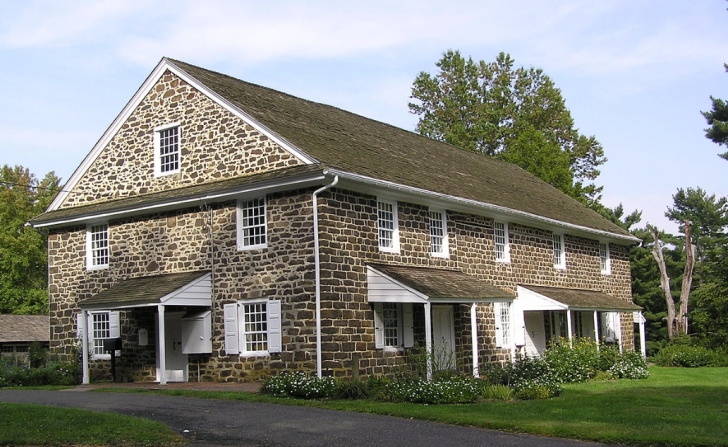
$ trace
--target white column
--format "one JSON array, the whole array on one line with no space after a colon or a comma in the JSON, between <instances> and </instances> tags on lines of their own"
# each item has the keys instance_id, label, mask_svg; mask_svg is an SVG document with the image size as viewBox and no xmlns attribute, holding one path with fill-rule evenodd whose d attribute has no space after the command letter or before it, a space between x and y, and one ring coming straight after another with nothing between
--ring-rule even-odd
<instances>
[{"instance_id":1,"label":"white column","mask_svg":"<svg viewBox=\"0 0 728 447\"><path fill-rule=\"evenodd\" d=\"M595 341L597 348L598 351L599 349L600 344L599 325L598 318L598 314L597 310L593 310L594 329L594 333Z\"/></svg>"},{"instance_id":2,"label":"white column","mask_svg":"<svg viewBox=\"0 0 728 447\"><path fill-rule=\"evenodd\" d=\"M159 381L160 385L166 385L166 355L165 332L165 310L163 304L158 304L158 338L159 362L159 372L160 376Z\"/></svg>"},{"instance_id":3,"label":"white column","mask_svg":"<svg viewBox=\"0 0 728 447\"><path fill-rule=\"evenodd\" d=\"M427 356L427 380L431 380L432 376L432 332L431 309L431 304L428 302L424 303L425 319L426 345L425 345Z\"/></svg>"},{"instance_id":4,"label":"white column","mask_svg":"<svg viewBox=\"0 0 728 447\"><path fill-rule=\"evenodd\" d=\"M617 320L617 333L620 353L624 352L623 351L622 327L621 320L621 313L619 312L615 312Z\"/></svg>"},{"instance_id":5,"label":"white column","mask_svg":"<svg viewBox=\"0 0 728 447\"><path fill-rule=\"evenodd\" d=\"M89 334L88 320L89 322L87 310L82 310L81 314L81 318L83 323L82 342L82 384L90 384L89 375L89 370L88 365L89 357L88 332Z\"/></svg>"},{"instance_id":6,"label":"white column","mask_svg":"<svg viewBox=\"0 0 728 447\"><path fill-rule=\"evenodd\" d=\"M477 303L471 303L471 323L472 345L473 372L473 377L478 378L479 376L479 354L477 324L477 315L476 311L477 307Z\"/></svg>"},{"instance_id":7,"label":"white column","mask_svg":"<svg viewBox=\"0 0 728 447\"><path fill-rule=\"evenodd\" d=\"M573 343L572 339L573 335L572 324L571 310L567 308L566 312L567 320L567 334L569 341L569 345L573 347Z\"/></svg>"},{"instance_id":8,"label":"white column","mask_svg":"<svg viewBox=\"0 0 728 447\"><path fill-rule=\"evenodd\" d=\"M640 311L639 315L640 319L639 320L640 342L641 353L644 358L646 358L646 344L645 323L645 319L641 313Z\"/></svg>"}]
</instances>

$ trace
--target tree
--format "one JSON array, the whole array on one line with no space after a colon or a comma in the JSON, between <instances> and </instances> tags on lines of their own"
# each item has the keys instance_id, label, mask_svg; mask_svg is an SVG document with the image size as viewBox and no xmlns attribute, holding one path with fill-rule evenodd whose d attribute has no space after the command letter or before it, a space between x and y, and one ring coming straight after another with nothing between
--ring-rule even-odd
<instances>
[{"instance_id":1,"label":"tree","mask_svg":"<svg viewBox=\"0 0 728 447\"><path fill-rule=\"evenodd\" d=\"M595 205L602 189L591 183L600 173L597 168L606 161L602 148L595 138L581 135L576 128L559 90L540 68L515 68L513 59L507 54L501 52L494 62L474 62L472 58L464 59L458 51L448 50L436 64L440 71L435 76L422 71L413 82L412 97L416 101L409 104L410 111L420 117L416 130L422 135L452 144L471 151L517 164L557 188L589 205Z\"/></svg>"},{"instance_id":2,"label":"tree","mask_svg":"<svg viewBox=\"0 0 728 447\"><path fill-rule=\"evenodd\" d=\"M58 191L60 179L52 172L39 181L28 169L20 166L10 167L6 165L0 171L0 313L33 314L47 313L47 259L45 238L39 231L25 225L30 218L43 212Z\"/></svg>"}]
</instances>

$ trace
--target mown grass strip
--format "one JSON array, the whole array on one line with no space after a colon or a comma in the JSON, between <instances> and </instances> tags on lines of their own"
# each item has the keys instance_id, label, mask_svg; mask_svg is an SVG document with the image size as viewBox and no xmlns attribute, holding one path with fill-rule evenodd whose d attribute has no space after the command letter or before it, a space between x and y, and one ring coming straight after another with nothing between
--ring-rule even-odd
<instances>
[{"instance_id":1,"label":"mown grass strip","mask_svg":"<svg viewBox=\"0 0 728 447\"><path fill-rule=\"evenodd\" d=\"M77 445L132 446L172 446L184 444L184 439L164 424L146 419L109 413L102 413L70 408L59 408L50 406L23 404L0 403L0 446L31 445L58 446Z\"/></svg>"}]
</instances>

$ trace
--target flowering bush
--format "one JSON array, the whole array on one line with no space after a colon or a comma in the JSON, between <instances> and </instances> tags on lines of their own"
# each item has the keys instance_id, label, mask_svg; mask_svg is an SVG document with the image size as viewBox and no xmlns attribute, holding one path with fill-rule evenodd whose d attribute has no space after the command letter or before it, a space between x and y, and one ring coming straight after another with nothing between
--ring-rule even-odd
<instances>
[{"instance_id":1,"label":"flowering bush","mask_svg":"<svg viewBox=\"0 0 728 447\"><path fill-rule=\"evenodd\" d=\"M284 373L279 376L270 378L265 381L261 389L262 393L278 397L292 397L306 399L329 398L334 396L336 384L333 378L327 378L309 377L303 372Z\"/></svg>"},{"instance_id":2,"label":"flowering bush","mask_svg":"<svg viewBox=\"0 0 728 447\"><path fill-rule=\"evenodd\" d=\"M629 379L645 379L650 375L644 358L639 353L633 352L629 352L620 356L617 362L612 365L607 372L616 378Z\"/></svg>"},{"instance_id":3,"label":"flowering bush","mask_svg":"<svg viewBox=\"0 0 728 447\"><path fill-rule=\"evenodd\" d=\"M584 382L592 378L596 375L599 357L599 351L595 342L591 339L579 338L573 338L571 345L567 339L561 339L544 353L544 358L549 365L550 369L554 376L559 382L564 383Z\"/></svg>"},{"instance_id":4,"label":"flowering bush","mask_svg":"<svg viewBox=\"0 0 728 447\"><path fill-rule=\"evenodd\" d=\"M658 366L679 367L693 367L716 366L728 366L728 357L725 353L718 351L712 351L702 346L694 346L687 343L678 343L680 342L664 346L652 359Z\"/></svg>"},{"instance_id":5,"label":"flowering bush","mask_svg":"<svg viewBox=\"0 0 728 447\"><path fill-rule=\"evenodd\" d=\"M454 378L449 379L440 381L428 381L423 379L419 379L403 381L398 381L387 384L383 389L381 394L382 398L386 400L427 404L456 404L473 403L480 397L480 387L477 381L472 379Z\"/></svg>"},{"instance_id":6,"label":"flowering bush","mask_svg":"<svg viewBox=\"0 0 728 447\"><path fill-rule=\"evenodd\" d=\"M34 386L56 385L67 386L79 384L81 375L80 366L76 364L64 363L53 363L36 368L32 368L5 363L0 363L0 387L11 387Z\"/></svg>"}]
</instances>

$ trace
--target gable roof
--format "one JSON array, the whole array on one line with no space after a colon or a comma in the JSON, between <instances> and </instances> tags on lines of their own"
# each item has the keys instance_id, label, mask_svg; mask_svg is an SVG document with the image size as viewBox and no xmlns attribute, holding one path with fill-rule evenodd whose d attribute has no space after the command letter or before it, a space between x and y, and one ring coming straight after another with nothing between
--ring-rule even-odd
<instances>
[{"instance_id":1,"label":"gable roof","mask_svg":"<svg viewBox=\"0 0 728 447\"><path fill-rule=\"evenodd\" d=\"M9 342L20 342L49 341L50 337L50 332L49 317L45 315L22 315L2 314L0 317L0 342L6 343Z\"/></svg>"},{"instance_id":2,"label":"gable roof","mask_svg":"<svg viewBox=\"0 0 728 447\"><path fill-rule=\"evenodd\" d=\"M541 220L552 226L562 226L631 242L638 241L631 234L575 200L515 165L499 161L334 107L303 99L179 61L164 58L68 181L67 189L73 187L103 148L108 140L158 77L170 70L230 111L268 136L305 163L317 165L323 170L359 182L374 184L406 192L434 195L441 200L481 207L528 221ZM61 193L48 210L56 210L65 197Z\"/></svg>"}]
</instances>

